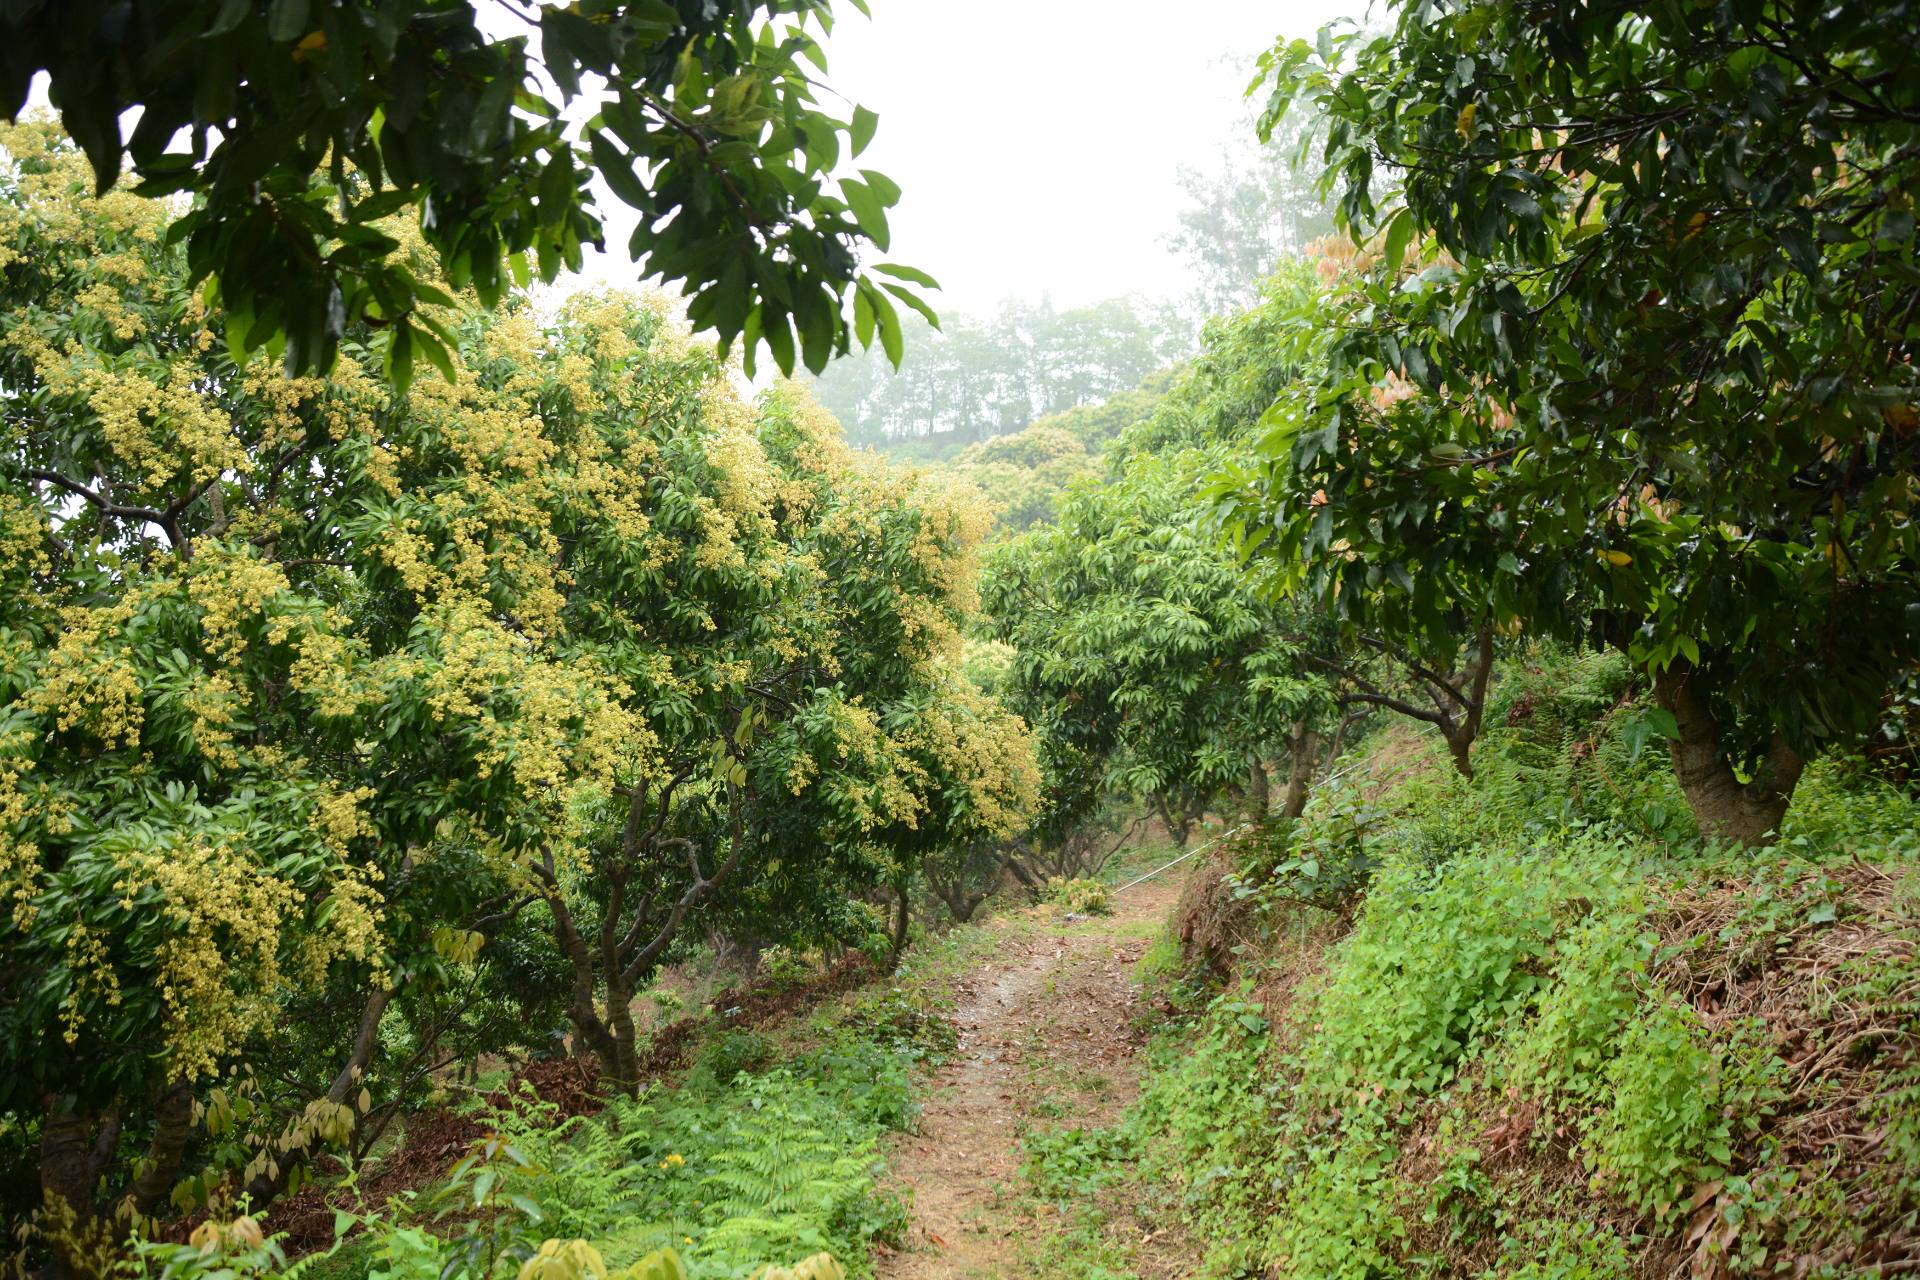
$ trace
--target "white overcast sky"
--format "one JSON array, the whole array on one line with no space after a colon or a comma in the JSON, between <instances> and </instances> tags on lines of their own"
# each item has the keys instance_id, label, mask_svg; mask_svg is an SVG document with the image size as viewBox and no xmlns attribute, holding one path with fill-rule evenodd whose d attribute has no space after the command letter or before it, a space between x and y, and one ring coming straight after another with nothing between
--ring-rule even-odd
<instances>
[{"instance_id":1,"label":"white overcast sky","mask_svg":"<svg viewBox=\"0 0 1920 1280\"><path fill-rule=\"evenodd\" d=\"M928 270L944 285L936 307L981 313L1006 298L1050 296L1063 308L1128 293L1170 297L1186 293L1178 262L1163 244L1183 203L1175 177L1178 165L1217 169L1224 149L1247 132L1244 91L1255 57L1279 36L1310 36L1326 20L1363 11L1361 0L901 0L871 0L871 21L844 4L827 47L832 88L880 114L880 131L858 164L885 172L903 187L888 258ZM610 238L611 260L589 263L589 278L611 281L630 278L622 237Z\"/></svg>"}]
</instances>

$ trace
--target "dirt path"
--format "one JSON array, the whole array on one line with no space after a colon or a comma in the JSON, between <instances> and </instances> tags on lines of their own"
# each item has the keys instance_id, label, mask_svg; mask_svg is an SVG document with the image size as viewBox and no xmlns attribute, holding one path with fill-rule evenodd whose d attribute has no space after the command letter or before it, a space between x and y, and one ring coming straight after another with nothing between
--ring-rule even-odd
<instances>
[{"instance_id":1,"label":"dirt path","mask_svg":"<svg viewBox=\"0 0 1920 1280\"><path fill-rule=\"evenodd\" d=\"M1178 898L1182 868L1117 896L1113 915L1072 922L1018 918L997 926L1002 935L993 957L958 982L959 1050L928 1082L917 1133L898 1136L888 1156L896 1178L912 1189L912 1221L907 1250L879 1260L884 1280L938 1280L1022 1276L1020 1243L1025 1232L1047 1229L1018 1198L1019 1132L1033 1121L1094 1127L1112 1122L1138 1091L1140 1034L1134 1028L1139 996L1131 971Z\"/></svg>"}]
</instances>

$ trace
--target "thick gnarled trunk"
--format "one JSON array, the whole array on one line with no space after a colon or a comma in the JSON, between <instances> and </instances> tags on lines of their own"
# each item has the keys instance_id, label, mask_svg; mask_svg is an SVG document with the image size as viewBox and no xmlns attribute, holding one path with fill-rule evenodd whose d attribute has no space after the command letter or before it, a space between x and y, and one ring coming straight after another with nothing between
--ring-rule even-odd
<instances>
[{"instance_id":1,"label":"thick gnarled trunk","mask_svg":"<svg viewBox=\"0 0 1920 1280\"><path fill-rule=\"evenodd\" d=\"M1205 801L1203 797L1172 795L1163 792L1155 794L1152 799L1153 806L1177 848L1183 850L1187 848L1194 824L1205 815Z\"/></svg>"},{"instance_id":2,"label":"thick gnarled trunk","mask_svg":"<svg viewBox=\"0 0 1920 1280\"><path fill-rule=\"evenodd\" d=\"M1676 777L1703 837L1728 841L1747 847L1761 846L1779 827L1806 762L1776 730L1766 757L1752 779L1742 783L1723 750L1720 728L1709 707L1695 669L1684 660L1654 674L1654 700L1674 717L1677 735L1668 743Z\"/></svg>"},{"instance_id":3,"label":"thick gnarled trunk","mask_svg":"<svg viewBox=\"0 0 1920 1280\"><path fill-rule=\"evenodd\" d=\"M153 1101L154 1131L132 1180L111 1197L111 1212L101 1215L95 1203L102 1179L112 1168L118 1155L123 1123L122 1107L115 1105L98 1114L81 1111L67 1098L51 1095L45 1099L40 1166L44 1201L57 1220L50 1221L54 1258L49 1274L62 1280L103 1274L117 1261L129 1218L150 1216L162 1203L179 1171L192 1128L194 1095L190 1082L182 1078L165 1087Z\"/></svg>"},{"instance_id":4,"label":"thick gnarled trunk","mask_svg":"<svg viewBox=\"0 0 1920 1280\"><path fill-rule=\"evenodd\" d=\"M942 881L934 884L935 891L947 908L954 923L963 924L970 922L989 893L984 889L970 889L953 882Z\"/></svg>"},{"instance_id":5,"label":"thick gnarled trunk","mask_svg":"<svg viewBox=\"0 0 1920 1280\"><path fill-rule=\"evenodd\" d=\"M51 1235L53 1258L48 1273L52 1280L66 1280L88 1274L85 1245L96 1218L95 1195L100 1171L95 1156L96 1129L101 1126L111 1128L117 1139L117 1116L99 1117L79 1111L66 1098L48 1097L45 1102L40 1155L40 1176Z\"/></svg>"}]
</instances>

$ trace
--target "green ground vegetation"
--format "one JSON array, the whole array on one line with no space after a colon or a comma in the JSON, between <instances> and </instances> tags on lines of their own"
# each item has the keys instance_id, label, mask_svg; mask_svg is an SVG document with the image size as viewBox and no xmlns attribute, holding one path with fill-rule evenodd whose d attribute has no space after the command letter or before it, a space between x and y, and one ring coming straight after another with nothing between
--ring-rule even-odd
<instances>
[{"instance_id":1,"label":"green ground vegetation","mask_svg":"<svg viewBox=\"0 0 1920 1280\"><path fill-rule=\"evenodd\" d=\"M1920 807L1906 790L1841 758L1810 773L1778 844L1763 856L1702 843L1687 829L1685 800L1635 727L1647 701L1621 657L1534 648L1501 681L1475 781L1448 771L1436 743L1395 730L1370 743L1353 787L1323 789L1298 823L1243 842L1199 911L1234 914L1257 939L1225 981L1193 973L1170 941L1150 954L1143 973L1180 1011L1158 1031L1153 1074L1140 1104L1114 1130L1090 1133L1065 1125L1028 1143L1035 1193L1081 1202L1077 1231L1108 1247L1060 1274L1109 1275L1134 1225L1177 1222L1197 1241L1191 1262L1201 1275L1627 1277L1692 1265L1702 1275L1859 1275L1913 1247L1920 1031Z\"/></svg>"}]
</instances>

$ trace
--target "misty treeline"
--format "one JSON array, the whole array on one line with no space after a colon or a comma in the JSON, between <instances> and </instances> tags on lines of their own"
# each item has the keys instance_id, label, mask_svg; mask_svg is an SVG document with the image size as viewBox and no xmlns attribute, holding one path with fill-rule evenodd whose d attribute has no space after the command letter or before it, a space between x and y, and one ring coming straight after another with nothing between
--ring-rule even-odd
<instances>
[{"instance_id":1,"label":"misty treeline","mask_svg":"<svg viewBox=\"0 0 1920 1280\"><path fill-rule=\"evenodd\" d=\"M1015 431L1038 417L1102 400L1137 385L1149 374L1185 354L1189 328L1174 308L1135 299L1115 298L1086 307L1057 311L1050 302L1008 301L990 318L948 314L939 333L917 317L908 323L907 354L896 372L882 355L870 359L853 356L836 361L814 384L815 395L845 426L852 444L887 445L910 441L962 445Z\"/></svg>"}]
</instances>

